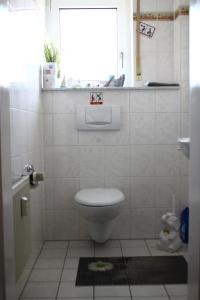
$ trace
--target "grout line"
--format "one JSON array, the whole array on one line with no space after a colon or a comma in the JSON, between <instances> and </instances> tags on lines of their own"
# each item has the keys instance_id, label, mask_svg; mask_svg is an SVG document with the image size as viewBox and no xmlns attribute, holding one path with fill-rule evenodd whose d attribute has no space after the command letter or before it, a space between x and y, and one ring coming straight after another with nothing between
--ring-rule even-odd
<instances>
[{"instance_id":1,"label":"grout line","mask_svg":"<svg viewBox=\"0 0 200 300\"><path fill-rule=\"evenodd\" d=\"M130 298L133 299L134 295L132 295L131 289L130 285L128 285L130 294ZM147 298L147 300L148 300L148 299Z\"/></svg>"},{"instance_id":2,"label":"grout line","mask_svg":"<svg viewBox=\"0 0 200 300\"><path fill-rule=\"evenodd\" d=\"M104 174L103 180L104 188L106 188L106 177L107 179L106 172L106 147L107 146L103 145L103 157L104 163L103 161L104 169L103 176Z\"/></svg>"},{"instance_id":3,"label":"grout line","mask_svg":"<svg viewBox=\"0 0 200 300\"><path fill-rule=\"evenodd\" d=\"M176 146L178 145L174 142L175 143L157 143L153 142L155 143L147 143L143 144L139 143L123 143L119 144L114 143L106 144L97 144L91 143L78 145L76 144L72 144L58 145L60 144L52 145L44 145L44 148L51 148L56 147L61 148L76 147L76 146L81 148L82 147L110 147L114 146L118 147L123 146ZM169 114L173 114L173 113L167 113ZM14 155L17 156L21 156L19 155ZM179 113L175 113L174 114L178 114ZM43 148L42 145L41 148Z\"/></svg>"},{"instance_id":4,"label":"grout line","mask_svg":"<svg viewBox=\"0 0 200 300\"><path fill-rule=\"evenodd\" d=\"M95 300L95 286L93 286L93 300Z\"/></svg>"},{"instance_id":5,"label":"grout line","mask_svg":"<svg viewBox=\"0 0 200 300\"><path fill-rule=\"evenodd\" d=\"M123 261L126 266L126 261L124 256L123 253L123 249L121 241L121 239L119 239L120 246L122 254ZM133 294L132 296L130 284L128 284L129 291L130 295L130 299L133 299ZM128 273L126 268L127 277L128 279Z\"/></svg>"},{"instance_id":6,"label":"grout line","mask_svg":"<svg viewBox=\"0 0 200 300\"><path fill-rule=\"evenodd\" d=\"M95 257L95 243L96 242L92 241L93 247L93 257ZM92 286L93 290L93 298L92 296L93 300L95 300L95 286L94 285Z\"/></svg>"},{"instance_id":7,"label":"grout line","mask_svg":"<svg viewBox=\"0 0 200 300\"><path fill-rule=\"evenodd\" d=\"M153 256L150 250L150 247L149 247L147 242L145 238L144 240L145 244L150 256Z\"/></svg>"},{"instance_id":8,"label":"grout line","mask_svg":"<svg viewBox=\"0 0 200 300\"><path fill-rule=\"evenodd\" d=\"M120 238L119 241L121 252L122 257L125 263L124 257L122 245Z\"/></svg>"},{"instance_id":9,"label":"grout line","mask_svg":"<svg viewBox=\"0 0 200 300\"><path fill-rule=\"evenodd\" d=\"M122 244L120 239L121 251L122 251L122 255L125 265L126 265L126 259L125 261L123 253L123 249ZM130 295L130 299L133 299L133 296L131 290L130 283L128 286ZM128 270L127 265L126 267L127 279L128 277Z\"/></svg>"},{"instance_id":10,"label":"grout line","mask_svg":"<svg viewBox=\"0 0 200 300\"><path fill-rule=\"evenodd\" d=\"M62 269L59 282L58 281L58 286L56 295L55 300L58 299L58 295L61 282L62 277L64 270L65 263L67 258L68 252L70 246L70 242L68 239L68 244L65 257L64 260Z\"/></svg>"},{"instance_id":11,"label":"grout line","mask_svg":"<svg viewBox=\"0 0 200 300\"><path fill-rule=\"evenodd\" d=\"M166 292L167 296L169 300L171 299L171 297L168 292L165 285L163 285L163 287Z\"/></svg>"},{"instance_id":12,"label":"grout line","mask_svg":"<svg viewBox=\"0 0 200 300\"><path fill-rule=\"evenodd\" d=\"M45 242L70 242L68 243L75 241L81 242L84 241L92 241L89 239L80 239L82 240L78 239L71 239L67 240L63 239L59 240L61 239L57 240L53 239L49 239L44 241Z\"/></svg>"},{"instance_id":13,"label":"grout line","mask_svg":"<svg viewBox=\"0 0 200 300\"><path fill-rule=\"evenodd\" d=\"M26 287L28 283L33 271L36 264L40 256L42 251L43 251L45 242L43 242L43 244L36 258L35 257L35 261L32 266L30 270L29 274L26 280L23 288L19 296L19 299L23 299L21 298Z\"/></svg>"},{"instance_id":14,"label":"grout line","mask_svg":"<svg viewBox=\"0 0 200 300\"><path fill-rule=\"evenodd\" d=\"M94 250L94 258L96 255L96 250L95 252L96 248L95 243L93 240Z\"/></svg>"}]
</instances>

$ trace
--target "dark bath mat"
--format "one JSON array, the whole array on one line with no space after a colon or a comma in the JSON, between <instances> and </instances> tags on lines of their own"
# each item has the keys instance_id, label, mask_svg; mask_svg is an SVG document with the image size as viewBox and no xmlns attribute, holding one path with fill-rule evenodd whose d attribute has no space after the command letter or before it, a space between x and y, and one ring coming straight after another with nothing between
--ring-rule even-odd
<instances>
[{"instance_id":1,"label":"dark bath mat","mask_svg":"<svg viewBox=\"0 0 200 300\"><path fill-rule=\"evenodd\" d=\"M187 263L183 256L157 256L151 257L126 257L125 260L126 262L129 281L130 284L142 285L143 284L149 285L158 284L180 284L187 283Z\"/></svg>"},{"instance_id":2,"label":"dark bath mat","mask_svg":"<svg viewBox=\"0 0 200 300\"><path fill-rule=\"evenodd\" d=\"M80 258L76 281L77 286L106 285L126 285L133 284L137 285L170 284L182 284L187 283L187 263L183 256L158 256L154 257L150 256L148 257L122 257L96 258Z\"/></svg>"}]
</instances>

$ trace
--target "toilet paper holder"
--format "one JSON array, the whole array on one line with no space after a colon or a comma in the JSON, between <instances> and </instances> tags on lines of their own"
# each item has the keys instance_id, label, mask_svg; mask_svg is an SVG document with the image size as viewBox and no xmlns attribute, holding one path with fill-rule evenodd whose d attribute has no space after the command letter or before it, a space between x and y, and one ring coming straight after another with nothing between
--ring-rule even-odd
<instances>
[{"instance_id":1,"label":"toilet paper holder","mask_svg":"<svg viewBox=\"0 0 200 300\"><path fill-rule=\"evenodd\" d=\"M27 175L29 176L29 179L31 187L37 187L40 181L44 181L44 177L43 173L36 172L34 167L33 164L26 164L24 167L24 172L23 172L22 176ZM25 171L26 174L24 174Z\"/></svg>"}]
</instances>

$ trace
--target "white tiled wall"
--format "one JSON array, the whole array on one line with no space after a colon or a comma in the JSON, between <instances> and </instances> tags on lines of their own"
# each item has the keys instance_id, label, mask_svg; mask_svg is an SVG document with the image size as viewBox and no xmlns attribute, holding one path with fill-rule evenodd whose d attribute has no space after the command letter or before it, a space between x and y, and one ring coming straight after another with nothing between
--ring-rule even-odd
<instances>
[{"instance_id":1,"label":"white tiled wall","mask_svg":"<svg viewBox=\"0 0 200 300\"><path fill-rule=\"evenodd\" d=\"M11 152L12 174L12 179L19 177L22 173L25 164L33 164L36 170L43 172L43 156L42 133L42 128L43 124L42 119L39 90L36 91L30 87L16 86L12 88L10 113L11 119ZM34 241L42 240L42 213L43 191L43 183L36 189L31 191L32 219L32 237Z\"/></svg>"},{"instance_id":2,"label":"white tiled wall","mask_svg":"<svg viewBox=\"0 0 200 300\"><path fill-rule=\"evenodd\" d=\"M155 237L159 230L160 215L171 207L171 194L175 192L177 199L177 208L183 207L187 202L188 162L176 149L176 137L188 135L189 104L188 97L188 64L187 60L188 48L188 16L181 16L174 22L147 22L156 27L155 36L151 39L141 36L141 45L143 80L171 81L175 80L181 83L181 90L138 90L104 91L104 104L119 104L121 108L122 127L120 131L114 132L77 132L76 127L76 104L88 104L89 96L89 91L43 91L42 100L44 115L41 114L42 110L39 98L39 90L34 77L27 85L13 85L11 97L12 170L14 175L19 175L25 163L32 162L38 170L43 170L43 151L44 149L45 195L43 212L45 239L82 239L87 238L85 221L80 217L74 206L73 199L74 194L81 188L88 187L118 187L126 194L126 202L112 237L127 238L136 238ZM34 230L33 235L36 240L41 238L41 205L43 197L43 185L33 192L33 216ZM173 1L156 1L142 0L141 5L141 11L173 11ZM42 136L42 126L44 126L43 139Z\"/></svg>"},{"instance_id":3,"label":"white tiled wall","mask_svg":"<svg viewBox=\"0 0 200 300\"><path fill-rule=\"evenodd\" d=\"M150 81L169 82L174 81L174 38L173 40L174 32L174 21L168 21L149 20L143 22L155 27L155 31L152 38L147 37L141 34L140 36L141 52L141 60L142 82ZM171 0L150 0L140 0L140 8L141 12L148 12L152 13L159 12L174 12L173 1ZM136 23L134 20L134 27L133 31L134 35L134 48L136 45ZM136 12L136 1L134 1L134 12ZM141 81L134 81L137 85L141 83Z\"/></svg>"},{"instance_id":4,"label":"white tiled wall","mask_svg":"<svg viewBox=\"0 0 200 300\"><path fill-rule=\"evenodd\" d=\"M35 1L31 0L21 1L23 0L15 1L8 1L12 8L10 11L10 19L12 22L12 32L11 41L14 40L13 48L17 58L10 63L12 67L10 89L10 116L11 150L11 159L12 171L11 178L13 182L22 175L23 169L25 164L33 164L37 171L43 172L43 141L42 128L43 124L42 117L42 109L40 95L40 68L42 48L41 36L42 32L42 11L40 10L44 4L44 0L39 0L40 4L40 9ZM43 216L42 212L44 196L44 185L40 184L38 188L31 191L30 195L31 213L31 226L32 252L28 260L20 277L16 283L16 293L18 297L21 293L37 256L41 249L43 241Z\"/></svg>"},{"instance_id":5,"label":"white tiled wall","mask_svg":"<svg viewBox=\"0 0 200 300\"><path fill-rule=\"evenodd\" d=\"M74 205L73 196L80 188L91 187L118 187L126 194L126 203L118 220L112 238L154 238L160 230L160 217L163 212L171 208L171 196L175 192L177 200L177 207L179 211L182 194L185 190L185 184L182 180L182 158L176 146L176 141L181 132L181 121L182 117L180 95L180 90L135 90L103 91L104 104L119 104L121 108L122 130L115 132L76 131L76 105L89 103L90 91L43 91L44 123L44 150L45 180L45 206L44 210L45 226L45 239L82 239L87 238L85 221L80 216Z\"/></svg>"},{"instance_id":6,"label":"white tiled wall","mask_svg":"<svg viewBox=\"0 0 200 300\"><path fill-rule=\"evenodd\" d=\"M16 53L21 52L25 54L21 56L20 67L25 72L19 74L10 85L10 98L11 142L11 147L12 181L20 176L21 176L25 164L33 164L36 170L40 172L43 172L43 137L42 128L43 124L42 117L42 109L40 95L40 81L41 43L41 26L38 33L39 26L35 26L35 19L40 25L41 17L41 13L37 6L32 10L23 10L22 7L32 7L34 1L26 1L26 6L24 2L19 0L19 11L21 18L23 17L26 21L26 25L22 28L21 32L15 32L16 35L19 34L21 38L19 44L15 45ZM42 206L44 195L44 185L42 184L36 189L31 191L31 197L32 241L37 242L43 240L42 217ZM34 47L29 47L30 43L34 44ZM27 29L28 31L30 36L27 36ZM26 11L29 17L25 16ZM24 43L20 44L23 40L24 36ZM27 56L27 52L29 53L29 57ZM16 67L14 64L13 69Z\"/></svg>"}]
</instances>

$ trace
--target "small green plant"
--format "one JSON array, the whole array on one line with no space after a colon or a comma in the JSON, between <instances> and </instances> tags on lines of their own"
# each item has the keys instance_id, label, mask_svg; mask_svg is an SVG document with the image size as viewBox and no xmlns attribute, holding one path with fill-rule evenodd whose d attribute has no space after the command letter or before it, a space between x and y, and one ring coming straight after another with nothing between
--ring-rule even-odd
<instances>
[{"instance_id":1,"label":"small green plant","mask_svg":"<svg viewBox=\"0 0 200 300\"><path fill-rule=\"evenodd\" d=\"M45 42L44 45L44 51L45 59L47 63L52 62L57 62L58 64L59 58L59 54L58 50L51 41L51 43L49 43Z\"/></svg>"},{"instance_id":2,"label":"small green plant","mask_svg":"<svg viewBox=\"0 0 200 300\"><path fill-rule=\"evenodd\" d=\"M60 57L59 52L55 45L54 46L53 42L45 42L44 45L44 53L45 61L48 63L57 63L58 68L58 72L57 77L60 77L60 69L59 65L60 63Z\"/></svg>"}]
</instances>

